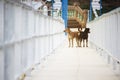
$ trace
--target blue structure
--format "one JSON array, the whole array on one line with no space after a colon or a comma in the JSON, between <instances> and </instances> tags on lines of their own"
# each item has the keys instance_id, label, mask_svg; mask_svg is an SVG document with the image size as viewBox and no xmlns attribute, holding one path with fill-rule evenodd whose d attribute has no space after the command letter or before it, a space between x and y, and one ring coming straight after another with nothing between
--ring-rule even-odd
<instances>
[{"instance_id":1,"label":"blue structure","mask_svg":"<svg viewBox=\"0 0 120 80\"><path fill-rule=\"evenodd\" d=\"M89 16L89 21L93 20L92 19L92 0L90 0L90 5Z\"/></svg>"},{"instance_id":2,"label":"blue structure","mask_svg":"<svg viewBox=\"0 0 120 80\"><path fill-rule=\"evenodd\" d=\"M100 0L100 17L102 14L102 0Z\"/></svg>"},{"instance_id":3,"label":"blue structure","mask_svg":"<svg viewBox=\"0 0 120 80\"><path fill-rule=\"evenodd\" d=\"M66 28L67 28L67 24L68 16L67 17L68 9L68 0L61 0L62 4L62 18L64 19L65 27Z\"/></svg>"}]
</instances>

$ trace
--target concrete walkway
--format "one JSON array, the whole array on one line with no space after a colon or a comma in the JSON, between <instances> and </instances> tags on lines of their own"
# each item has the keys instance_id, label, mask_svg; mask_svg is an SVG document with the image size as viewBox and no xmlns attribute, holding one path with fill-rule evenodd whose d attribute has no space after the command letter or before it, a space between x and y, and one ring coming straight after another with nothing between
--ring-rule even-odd
<instances>
[{"instance_id":1,"label":"concrete walkway","mask_svg":"<svg viewBox=\"0 0 120 80\"><path fill-rule=\"evenodd\" d=\"M120 80L112 71L109 65L106 64L102 59L96 52L94 49L88 48L75 48L77 47L72 48L68 48L68 45L66 44L64 45L63 45L54 52L54 54L52 54L45 59L45 61L41 61L43 62L38 66L37 65L36 69L31 72L31 75L26 77L25 80Z\"/></svg>"}]
</instances>

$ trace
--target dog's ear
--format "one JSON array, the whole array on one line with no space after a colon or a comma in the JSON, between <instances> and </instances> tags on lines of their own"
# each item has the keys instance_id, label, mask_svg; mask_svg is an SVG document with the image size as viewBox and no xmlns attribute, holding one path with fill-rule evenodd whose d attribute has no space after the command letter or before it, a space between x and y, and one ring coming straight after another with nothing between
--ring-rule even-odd
<instances>
[{"instance_id":1,"label":"dog's ear","mask_svg":"<svg viewBox=\"0 0 120 80\"><path fill-rule=\"evenodd\" d=\"M82 28L78 28L78 31L81 32L82 32Z\"/></svg>"},{"instance_id":2,"label":"dog's ear","mask_svg":"<svg viewBox=\"0 0 120 80\"><path fill-rule=\"evenodd\" d=\"M67 27L66 29L65 27L65 30L62 32L66 32Z\"/></svg>"},{"instance_id":3,"label":"dog's ear","mask_svg":"<svg viewBox=\"0 0 120 80\"><path fill-rule=\"evenodd\" d=\"M88 28L88 33L90 33L90 28Z\"/></svg>"}]
</instances>

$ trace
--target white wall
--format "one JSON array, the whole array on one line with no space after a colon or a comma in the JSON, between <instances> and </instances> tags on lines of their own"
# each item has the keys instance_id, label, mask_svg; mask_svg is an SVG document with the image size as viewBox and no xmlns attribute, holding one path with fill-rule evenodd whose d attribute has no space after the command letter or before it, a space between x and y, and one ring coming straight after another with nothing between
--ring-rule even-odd
<instances>
[{"instance_id":1,"label":"white wall","mask_svg":"<svg viewBox=\"0 0 120 80\"><path fill-rule=\"evenodd\" d=\"M63 29L64 31L64 26L63 22L61 22L50 17L45 16L37 12L36 12L29 7L20 3L15 2L11 2L11 0L6 1L4 0L5 1L0 1L0 10L2 11L0 14L0 80L14 80L16 79L23 73L34 65L38 63L45 57L48 55L64 41L64 36Z\"/></svg>"}]
</instances>

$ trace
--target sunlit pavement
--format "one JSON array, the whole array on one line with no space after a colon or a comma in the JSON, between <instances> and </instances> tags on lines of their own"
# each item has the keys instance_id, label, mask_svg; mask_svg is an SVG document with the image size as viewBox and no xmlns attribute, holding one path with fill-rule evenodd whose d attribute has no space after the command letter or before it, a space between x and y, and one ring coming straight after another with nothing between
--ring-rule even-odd
<instances>
[{"instance_id":1,"label":"sunlit pavement","mask_svg":"<svg viewBox=\"0 0 120 80\"><path fill-rule=\"evenodd\" d=\"M89 48L77 47L69 48L66 42L64 45L62 45L57 49L51 55L47 57L46 58L45 60L41 61L40 65L39 65L24 79L27 80L120 80L120 78L117 77L112 70L109 65L104 62L97 52L93 49L88 47Z\"/></svg>"}]
</instances>

